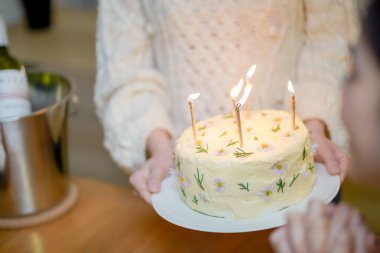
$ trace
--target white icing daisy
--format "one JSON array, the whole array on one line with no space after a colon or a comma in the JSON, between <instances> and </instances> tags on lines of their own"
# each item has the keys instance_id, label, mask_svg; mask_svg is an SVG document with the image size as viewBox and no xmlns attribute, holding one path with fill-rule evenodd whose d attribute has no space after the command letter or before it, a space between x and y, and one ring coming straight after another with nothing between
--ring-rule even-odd
<instances>
[{"instance_id":1,"label":"white icing daisy","mask_svg":"<svg viewBox=\"0 0 380 253\"><path fill-rule=\"evenodd\" d=\"M282 175L287 169L287 165L286 163L282 161L283 162L279 162L275 163L272 167L272 171L273 170L275 174L280 175Z\"/></svg>"},{"instance_id":2,"label":"white icing daisy","mask_svg":"<svg viewBox=\"0 0 380 253\"><path fill-rule=\"evenodd\" d=\"M186 188L187 186L187 184L186 184L184 176L182 171L178 171L174 169L170 168L169 170L169 174L172 176L178 177L177 178L177 179L179 183L182 188Z\"/></svg>"},{"instance_id":3,"label":"white icing daisy","mask_svg":"<svg viewBox=\"0 0 380 253\"><path fill-rule=\"evenodd\" d=\"M199 200L200 198L203 202L207 203L210 203L209 199L207 197L204 193L198 193L198 194Z\"/></svg>"},{"instance_id":4,"label":"white icing daisy","mask_svg":"<svg viewBox=\"0 0 380 253\"><path fill-rule=\"evenodd\" d=\"M271 185L269 186L264 187L260 190L259 194L260 198L264 200L264 201L268 203L269 202L270 202L272 194L273 194L273 185Z\"/></svg>"},{"instance_id":5,"label":"white icing daisy","mask_svg":"<svg viewBox=\"0 0 380 253\"><path fill-rule=\"evenodd\" d=\"M225 187L225 182L220 178L216 178L214 181L215 191L220 192L220 193L224 191Z\"/></svg>"},{"instance_id":6,"label":"white icing daisy","mask_svg":"<svg viewBox=\"0 0 380 253\"><path fill-rule=\"evenodd\" d=\"M278 117L273 118L273 124L280 124L287 121L287 118L286 117L282 117L278 116Z\"/></svg>"},{"instance_id":7,"label":"white icing daisy","mask_svg":"<svg viewBox=\"0 0 380 253\"><path fill-rule=\"evenodd\" d=\"M271 145L267 143L262 143L258 145L258 150L264 152L268 152L273 150L274 149L273 145Z\"/></svg>"}]
</instances>

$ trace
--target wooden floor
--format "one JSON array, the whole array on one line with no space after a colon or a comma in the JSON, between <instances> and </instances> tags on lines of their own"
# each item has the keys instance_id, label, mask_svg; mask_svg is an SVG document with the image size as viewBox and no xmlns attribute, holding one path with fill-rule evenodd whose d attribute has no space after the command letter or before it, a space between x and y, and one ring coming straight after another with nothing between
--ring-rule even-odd
<instances>
[{"instance_id":1,"label":"wooden floor","mask_svg":"<svg viewBox=\"0 0 380 253\"><path fill-rule=\"evenodd\" d=\"M14 55L26 63L37 64L56 69L69 75L75 80L77 87L77 93L81 100L79 112L71 117L70 128L70 149L71 173L75 175L102 179L121 184L127 184L127 176L117 168L102 145L102 129L96 116L93 101L93 91L96 69L95 46L94 47L95 37L96 15L95 10L61 10L55 12L54 25L50 31L30 32L22 24L12 26L9 31L10 35L11 49ZM365 215L373 229L380 233L380 191L368 188L362 185L355 185L346 181L344 185L344 199L360 209Z\"/></svg>"}]
</instances>

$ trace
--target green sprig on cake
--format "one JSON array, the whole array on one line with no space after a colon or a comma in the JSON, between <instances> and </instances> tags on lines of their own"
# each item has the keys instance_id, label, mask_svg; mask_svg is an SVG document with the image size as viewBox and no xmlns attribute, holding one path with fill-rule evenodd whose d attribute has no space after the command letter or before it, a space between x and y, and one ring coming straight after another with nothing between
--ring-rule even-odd
<instances>
[{"instance_id":1,"label":"green sprig on cake","mask_svg":"<svg viewBox=\"0 0 380 253\"><path fill-rule=\"evenodd\" d=\"M240 157L245 157L249 156L253 154L253 152L247 152L240 148L237 148L234 154L235 156L235 157L239 158Z\"/></svg>"},{"instance_id":2,"label":"green sprig on cake","mask_svg":"<svg viewBox=\"0 0 380 253\"><path fill-rule=\"evenodd\" d=\"M204 175L202 174L200 174L198 167L197 170L197 174L194 174L194 177L200 189L201 188L203 190L204 190L203 183Z\"/></svg>"},{"instance_id":3,"label":"green sprig on cake","mask_svg":"<svg viewBox=\"0 0 380 253\"><path fill-rule=\"evenodd\" d=\"M197 153L208 153L208 145L207 143L206 147L202 146L203 145L199 145L195 148L197 149Z\"/></svg>"},{"instance_id":4,"label":"green sprig on cake","mask_svg":"<svg viewBox=\"0 0 380 253\"><path fill-rule=\"evenodd\" d=\"M246 184L242 183L238 183L238 186L240 186L240 190L243 190L250 191L249 188L249 186L248 181Z\"/></svg>"}]
</instances>

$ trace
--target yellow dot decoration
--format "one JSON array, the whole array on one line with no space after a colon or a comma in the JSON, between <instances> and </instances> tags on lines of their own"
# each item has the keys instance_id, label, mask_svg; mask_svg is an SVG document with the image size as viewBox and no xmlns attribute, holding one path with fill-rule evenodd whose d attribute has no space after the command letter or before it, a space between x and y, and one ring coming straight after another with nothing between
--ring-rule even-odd
<instances>
[{"instance_id":1,"label":"yellow dot decoration","mask_svg":"<svg viewBox=\"0 0 380 253\"><path fill-rule=\"evenodd\" d=\"M246 130L247 132L251 132L252 130L252 128L247 128Z\"/></svg>"},{"instance_id":2,"label":"yellow dot decoration","mask_svg":"<svg viewBox=\"0 0 380 253\"><path fill-rule=\"evenodd\" d=\"M266 143L262 143L261 145L260 143L261 148L267 148L270 146Z\"/></svg>"},{"instance_id":3,"label":"yellow dot decoration","mask_svg":"<svg viewBox=\"0 0 380 253\"><path fill-rule=\"evenodd\" d=\"M197 141L196 139L196 145L201 145L202 144L202 140L198 139Z\"/></svg>"},{"instance_id":4,"label":"yellow dot decoration","mask_svg":"<svg viewBox=\"0 0 380 253\"><path fill-rule=\"evenodd\" d=\"M280 123L282 120L282 118L278 117L277 116L274 120L275 122Z\"/></svg>"}]
</instances>

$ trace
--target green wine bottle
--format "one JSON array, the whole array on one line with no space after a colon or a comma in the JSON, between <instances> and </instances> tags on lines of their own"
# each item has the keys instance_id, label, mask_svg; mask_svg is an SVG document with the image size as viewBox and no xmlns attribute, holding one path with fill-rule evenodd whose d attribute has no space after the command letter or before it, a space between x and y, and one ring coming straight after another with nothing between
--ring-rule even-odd
<instances>
[{"instance_id":1,"label":"green wine bottle","mask_svg":"<svg viewBox=\"0 0 380 253\"><path fill-rule=\"evenodd\" d=\"M0 121L6 121L13 120L31 113L31 105L28 97L28 87L26 74L24 66L8 53L8 41L5 22L0 15Z\"/></svg>"}]
</instances>

